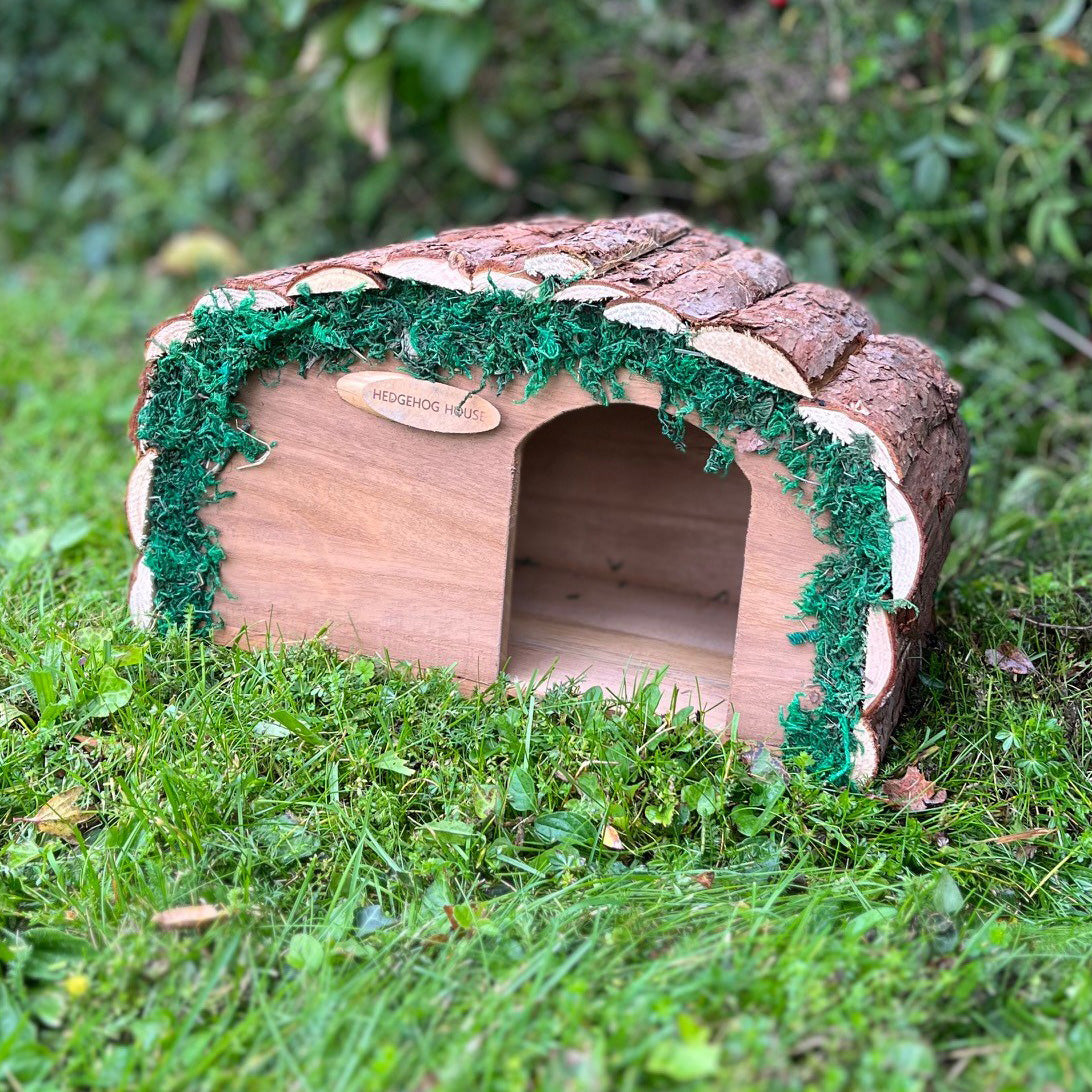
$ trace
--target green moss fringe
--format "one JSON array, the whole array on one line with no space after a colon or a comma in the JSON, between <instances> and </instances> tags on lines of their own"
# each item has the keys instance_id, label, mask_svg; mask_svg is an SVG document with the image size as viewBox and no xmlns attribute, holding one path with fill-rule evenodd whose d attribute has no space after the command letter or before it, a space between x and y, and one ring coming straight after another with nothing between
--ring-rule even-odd
<instances>
[{"instance_id":1,"label":"green moss fringe","mask_svg":"<svg viewBox=\"0 0 1092 1092\"><path fill-rule=\"evenodd\" d=\"M156 579L156 605L161 627L188 624L201 633L220 623L212 609L223 555L216 531L201 519L201 508L221 498L214 469L237 453L253 462L269 445L248 431L245 409L234 400L247 374L289 366L344 372L360 355L378 360L394 352L413 375L438 380L479 368L498 390L525 376L530 397L565 370L603 404L625 397L616 373L625 368L658 384L663 394L659 414L664 434L681 447L685 416L694 412L717 440L705 469L725 473L735 456L728 432L754 428L769 444L768 452L782 464L785 491L796 491L811 514L814 534L833 548L814 572L799 601L800 619L815 617L815 627L786 635L792 643L815 642L815 681L826 696L816 708L804 709L798 694L782 712L787 753L811 755L816 771L835 783L846 780L855 746L852 736L863 698L864 635L868 609L890 595L891 536L882 474L872 466L867 441L846 446L830 440L797 415L795 396L723 366L688 348L685 337L606 321L599 304L554 304L547 293L532 301L508 293L466 294L400 281L381 291L358 291L336 296L304 296L288 310L204 309L197 313L190 341L173 345L157 363L151 393L139 416L139 438L157 451L145 559ZM809 503L800 489L800 482L812 475L818 484Z\"/></svg>"}]
</instances>

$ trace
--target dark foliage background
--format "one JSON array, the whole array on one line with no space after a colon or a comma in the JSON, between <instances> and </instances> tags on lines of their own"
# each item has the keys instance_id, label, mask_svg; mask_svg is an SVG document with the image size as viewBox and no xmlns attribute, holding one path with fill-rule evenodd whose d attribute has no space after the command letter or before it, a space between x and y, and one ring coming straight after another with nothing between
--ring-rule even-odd
<instances>
[{"instance_id":1,"label":"dark foliage background","mask_svg":"<svg viewBox=\"0 0 1092 1092\"><path fill-rule=\"evenodd\" d=\"M10 258L41 250L73 251L90 267L150 258L174 232L213 227L240 245L247 264L280 262L430 231L439 227L563 209L590 216L653 206L669 206L789 249L801 274L846 283L878 297L881 315L941 336L969 305L968 282L984 276L1032 298L1084 333L1088 323L1088 253L1092 236L1087 127L1092 118L1091 26L1080 2L843 3L717 3L688 0L427 0L408 4L361 0L232 0L143 3L41 0L4 6L0 18L0 245Z\"/></svg>"}]
</instances>

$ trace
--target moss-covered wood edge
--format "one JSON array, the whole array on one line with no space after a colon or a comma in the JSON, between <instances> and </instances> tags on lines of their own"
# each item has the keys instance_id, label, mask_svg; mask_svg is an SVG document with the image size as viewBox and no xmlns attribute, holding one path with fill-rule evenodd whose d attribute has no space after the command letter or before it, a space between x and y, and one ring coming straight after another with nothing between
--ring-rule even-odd
<instances>
[{"instance_id":1,"label":"moss-covered wood edge","mask_svg":"<svg viewBox=\"0 0 1092 1092\"><path fill-rule=\"evenodd\" d=\"M849 777L855 748L854 731L862 710L866 620L871 606L890 607L892 537L883 475L873 464L869 439L839 444L798 415L797 396L713 361L689 347L686 336L606 321L599 306L551 301L548 285L534 299L503 292L468 294L410 282L396 282L383 289L326 296L302 294L289 310L262 310L245 301L232 308L200 307L186 341L175 342L156 362L136 429L140 442L157 452L143 559L155 577L155 606L159 627L188 626L201 635L219 623L213 607L223 556L213 519L204 519L202 510L225 495L217 486L217 471L236 453L253 462L275 438L253 436L236 394L252 371L274 376L281 367L345 371L361 357L380 360L392 354L416 377L439 380L479 369L498 390L525 378L524 397L531 397L564 370L602 404L625 398L617 373L624 369L657 383L662 394L659 416L665 436L681 446L684 416L693 413L717 440L705 469L725 473L734 458L731 433L752 429L769 443L765 453L778 461L785 491L795 491L810 515L814 534L832 550L810 575L798 604L801 619L815 619L808 629L786 620L787 641L814 643L814 682L822 696L817 705L798 693L781 713L787 755L810 755L816 773L837 784ZM808 477L817 483L809 498L799 486Z\"/></svg>"}]
</instances>

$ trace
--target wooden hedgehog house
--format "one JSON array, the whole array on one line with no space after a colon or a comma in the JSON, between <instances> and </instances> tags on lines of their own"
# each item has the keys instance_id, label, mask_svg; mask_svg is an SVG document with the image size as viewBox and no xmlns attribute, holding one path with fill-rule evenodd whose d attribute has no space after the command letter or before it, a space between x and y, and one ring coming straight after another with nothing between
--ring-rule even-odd
<instances>
[{"instance_id":1,"label":"wooden hedgehog house","mask_svg":"<svg viewBox=\"0 0 1092 1092\"><path fill-rule=\"evenodd\" d=\"M715 731L809 755L828 779L863 782L875 774L933 619L933 597L968 464L967 436L957 414L959 391L932 352L910 338L880 335L868 313L840 290L794 281L778 256L662 213L588 223L558 218L443 232L432 238L230 280L151 332L132 430L140 457L128 487L127 512L140 555L131 581L130 610L138 625L188 625L223 642L323 638L346 651L453 668L465 684L574 678L616 694L663 667L663 701L693 707Z\"/></svg>"}]
</instances>

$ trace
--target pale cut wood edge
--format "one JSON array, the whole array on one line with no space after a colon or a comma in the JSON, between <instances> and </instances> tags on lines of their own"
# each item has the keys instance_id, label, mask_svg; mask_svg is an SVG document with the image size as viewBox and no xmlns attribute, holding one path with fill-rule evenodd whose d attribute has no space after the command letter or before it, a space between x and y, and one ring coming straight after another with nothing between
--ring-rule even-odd
<instances>
[{"instance_id":1,"label":"pale cut wood edge","mask_svg":"<svg viewBox=\"0 0 1092 1092\"><path fill-rule=\"evenodd\" d=\"M565 280L582 275L587 275L595 271L595 265L588 260L560 251L559 252L537 255L527 260L524 268L526 273L543 278L551 276L561 280Z\"/></svg>"},{"instance_id":2,"label":"pale cut wood edge","mask_svg":"<svg viewBox=\"0 0 1092 1092\"><path fill-rule=\"evenodd\" d=\"M128 605L131 621L136 628L147 631L153 629L155 622L154 602L155 598L155 582L153 574L145 562L142 554L135 563L130 576L128 596Z\"/></svg>"},{"instance_id":3,"label":"pale cut wood edge","mask_svg":"<svg viewBox=\"0 0 1092 1092\"><path fill-rule=\"evenodd\" d=\"M305 289L314 295L342 293L361 288L368 289L381 289L384 285L380 278L370 273L344 265L331 265L302 275L292 283L287 292L289 297L298 297Z\"/></svg>"},{"instance_id":4,"label":"pale cut wood edge","mask_svg":"<svg viewBox=\"0 0 1092 1092\"><path fill-rule=\"evenodd\" d=\"M903 490L889 479L886 483L886 495L892 538L891 576L893 600L908 600L918 583L924 559L924 538L921 526Z\"/></svg>"},{"instance_id":5,"label":"pale cut wood edge","mask_svg":"<svg viewBox=\"0 0 1092 1092\"><path fill-rule=\"evenodd\" d=\"M560 302L600 302L619 299L632 298L629 293L617 287L593 281L578 281L561 289L554 294L553 299Z\"/></svg>"},{"instance_id":6,"label":"pale cut wood edge","mask_svg":"<svg viewBox=\"0 0 1092 1092\"><path fill-rule=\"evenodd\" d=\"M851 783L862 788L875 778L894 729L902 713L910 680L915 676L921 645L920 641L913 641L900 651L894 677L894 684L881 702L874 706L871 712L859 720L854 730L853 736L859 747L854 756L850 774Z\"/></svg>"},{"instance_id":7,"label":"pale cut wood edge","mask_svg":"<svg viewBox=\"0 0 1092 1092\"><path fill-rule=\"evenodd\" d=\"M164 355L172 345L178 342L184 342L189 335L193 328L192 318L187 314L174 317L163 322L154 327L147 336L144 355L145 362L149 363Z\"/></svg>"},{"instance_id":8,"label":"pale cut wood edge","mask_svg":"<svg viewBox=\"0 0 1092 1092\"><path fill-rule=\"evenodd\" d=\"M380 273L395 279L420 282L434 286L468 292L472 291L472 281L469 274L451 265L447 260L420 256L408 256L387 260L380 268Z\"/></svg>"},{"instance_id":9,"label":"pale cut wood edge","mask_svg":"<svg viewBox=\"0 0 1092 1092\"><path fill-rule=\"evenodd\" d=\"M254 308L260 310L274 310L290 307L293 301L283 294L265 288L251 287L243 288L228 286L222 286L213 289L197 299L190 309L191 313L207 308L220 309L235 309L243 302L251 300Z\"/></svg>"},{"instance_id":10,"label":"pale cut wood edge","mask_svg":"<svg viewBox=\"0 0 1092 1092\"><path fill-rule=\"evenodd\" d=\"M850 781L856 788L864 788L874 780L878 772L881 759L881 749L876 731L869 720L862 718L854 729L853 736L858 746L854 756L850 774Z\"/></svg>"},{"instance_id":11,"label":"pale cut wood edge","mask_svg":"<svg viewBox=\"0 0 1092 1092\"><path fill-rule=\"evenodd\" d=\"M850 356L843 368L810 400L799 404L800 415L844 442L864 433L875 439L874 459L878 467L893 480L901 482L914 464L934 429L957 414L961 391L958 385L949 377L935 353L911 337L878 335L868 338L862 347Z\"/></svg>"},{"instance_id":12,"label":"pale cut wood edge","mask_svg":"<svg viewBox=\"0 0 1092 1092\"><path fill-rule=\"evenodd\" d=\"M896 667L896 644L894 620L890 612L880 607L873 607L869 612L866 628L866 648L864 674L864 701L863 714L867 715L881 703L893 684Z\"/></svg>"},{"instance_id":13,"label":"pale cut wood edge","mask_svg":"<svg viewBox=\"0 0 1092 1092\"><path fill-rule=\"evenodd\" d=\"M136 463L128 480L125 499L127 522L131 540L138 549L142 549L145 543L147 518L151 493L154 464L157 453L153 450L148 450Z\"/></svg>"},{"instance_id":14,"label":"pale cut wood edge","mask_svg":"<svg viewBox=\"0 0 1092 1092\"><path fill-rule=\"evenodd\" d=\"M807 397L812 393L788 357L759 338L735 330L727 326L711 326L698 329L691 338L693 348L714 360L727 364L736 370L795 394Z\"/></svg>"},{"instance_id":15,"label":"pale cut wood edge","mask_svg":"<svg viewBox=\"0 0 1092 1092\"><path fill-rule=\"evenodd\" d=\"M661 212L635 217L598 220L588 223L533 251L524 261L522 270L533 275L566 278L605 271L643 256L687 234L691 229L689 222L673 213Z\"/></svg>"},{"instance_id":16,"label":"pale cut wood edge","mask_svg":"<svg viewBox=\"0 0 1092 1092\"><path fill-rule=\"evenodd\" d=\"M640 328L662 330L672 333L677 333L686 329L685 325L671 309L640 299L622 299L608 304L604 309L604 318Z\"/></svg>"},{"instance_id":17,"label":"pale cut wood edge","mask_svg":"<svg viewBox=\"0 0 1092 1092\"><path fill-rule=\"evenodd\" d=\"M865 421L841 411L802 403L798 407L798 412L803 419L811 423L840 443L848 445L860 436L868 436L872 442L872 463L888 478L899 483L904 475L896 463L892 452L886 442Z\"/></svg>"},{"instance_id":18,"label":"pale cut wood edge","mask_svg":"<svg viewBox=\"0 0 1092 1092\"><path fill-rule=\"evenodd\" d=\"M539 292L542 282L537 276L498 268L485 267L476 271L471 279L471 291L475 293L508 292L521 296L533 297Z\"/></svg>"}]
</instances>

